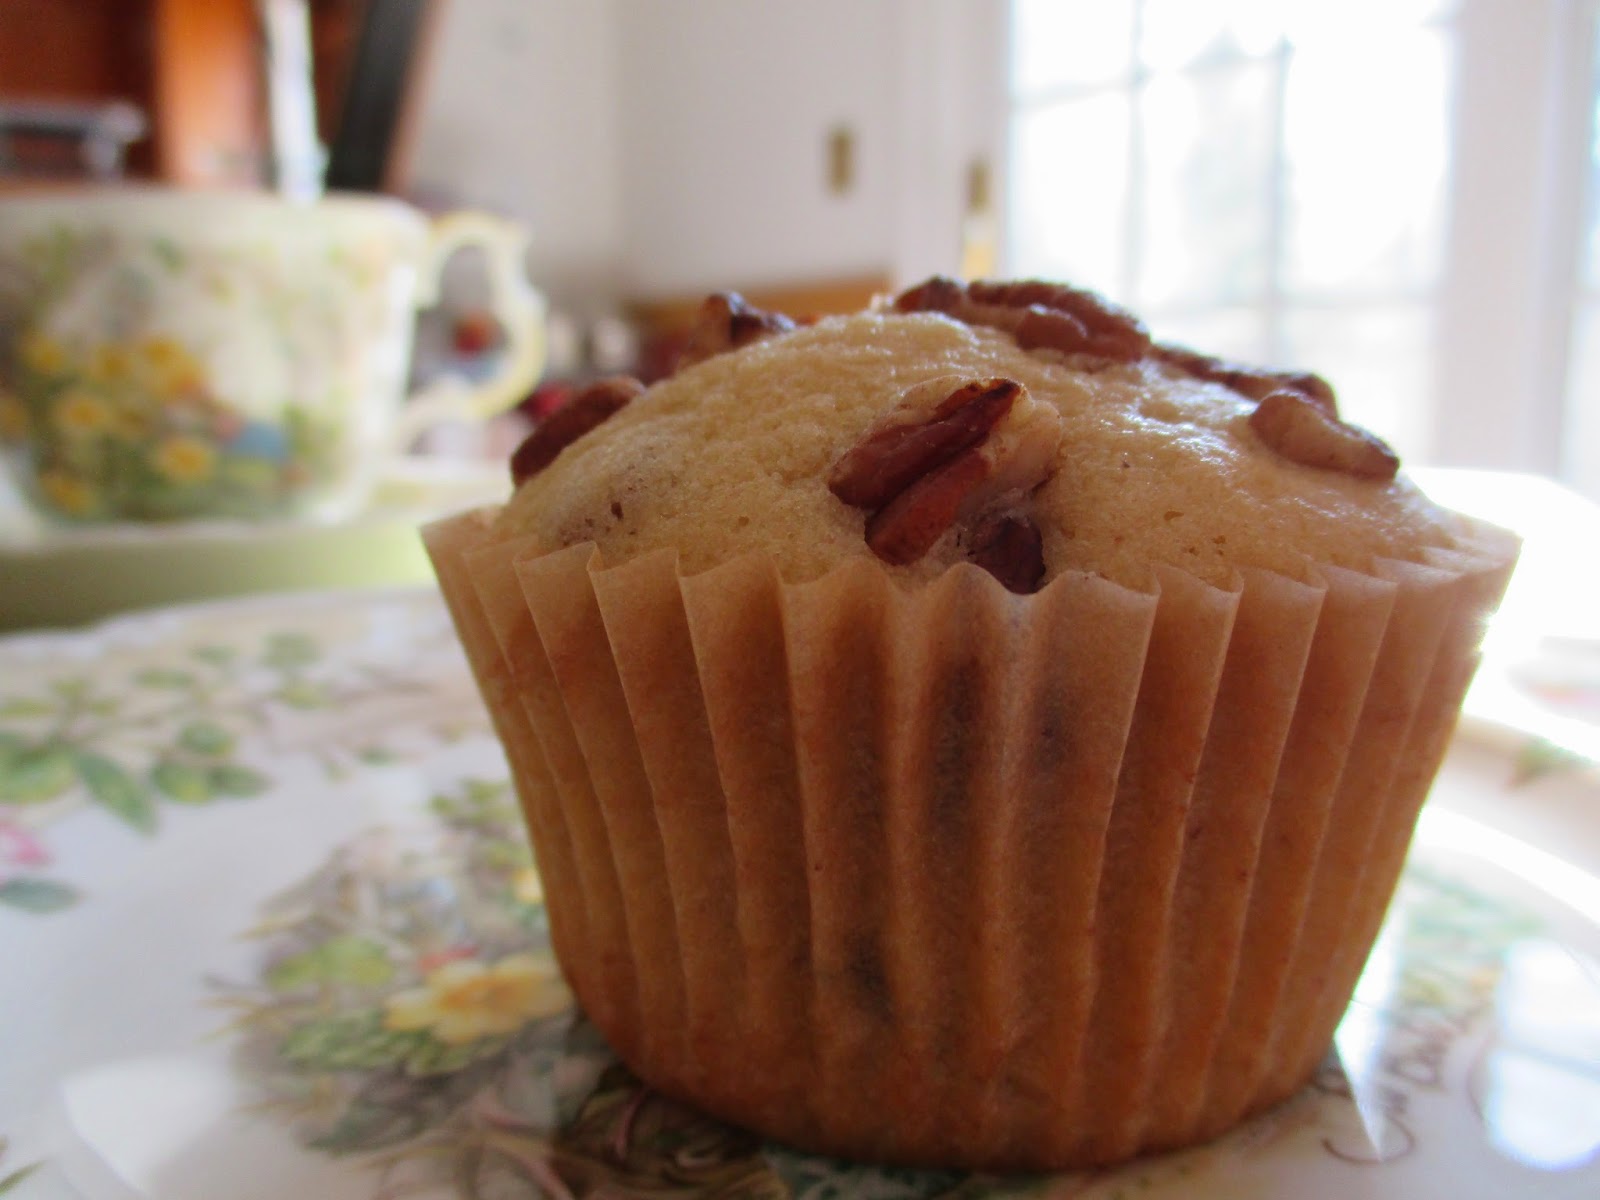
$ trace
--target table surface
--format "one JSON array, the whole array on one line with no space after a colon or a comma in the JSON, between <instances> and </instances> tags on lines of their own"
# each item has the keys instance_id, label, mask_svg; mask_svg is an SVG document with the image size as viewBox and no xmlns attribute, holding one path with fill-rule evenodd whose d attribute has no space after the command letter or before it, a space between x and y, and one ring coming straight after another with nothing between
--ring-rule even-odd
<instances>
[{"instance_id":1,"label":"table surface","mask_svg":"<svg viewBox=\"0 0 1600 1200\"><path fill-rule=\"evenodd\" d=\"M1525 672L1526 639L1499 637L1509 658L1492 657L1428 805L1401 891L1325 1070L1303 1094L1212 1145L1111 1170L1021 1181L855 1168L769 1148L643 1091L572 1011L548 951L542 900L497 749L438 597L426 588L268 596L133 614L84 631L0 638L0 1194L18 1197L231 1197L606 1194L916 1197L1033 1194L1056 1196L1591 1197L1600 1193L1600 769L1584 754L1592 696Z\"/></svg>"}]
</instances>

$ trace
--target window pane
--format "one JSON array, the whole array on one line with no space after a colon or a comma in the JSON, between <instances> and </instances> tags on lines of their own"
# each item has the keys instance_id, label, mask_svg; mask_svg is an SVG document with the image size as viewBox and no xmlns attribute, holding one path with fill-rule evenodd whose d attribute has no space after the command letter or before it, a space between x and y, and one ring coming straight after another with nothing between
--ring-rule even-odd
<instances>
[{"instance_id":1,"label":"window pane","mask_svg":"<svg viewBox=\"0 0 1600 1200\"><path fill-rule=\"evenodd\" d=\"M1010 273L1067 280L1123 299L1121 273L1128 206L1127 200L1129 104L1125 94L1116 92L1016 112L1013 123L1012 180L1008 190Z\"/></svg>"},{"instance_id":2,"label":"window pane","mask_svg":"<svg viewBox=\"0 0 1600 1200\"><path fill-rule=\"evenodd\" d=\"M1424 462L1430 449L1432 321L1431 308L1420 305L1368 306L1356 311L1341 309L1300 309L1285 314L1285 362L1275 365L1314 371L1328 379L1337 391L1341 417L1383 436L1405 460Z\"/></svg>"},{"instance_id":3,"label":"window pane","mask_svg":"<svg viewBox=\"0 0 1600 1200\"><path fill-rule=\"evenodd\" d=\"M1316 43L1296 50L1290 63L1285 106L1286 176L1286 290L1292 295L1330 295L1346 290L1412 290L1430 287L1436 279L1441 249L1444 182L1448 165L1449 63L1443 34L1413 30L1364 46L1357 61L1346 42ZM1359 73L1360 86L1352 86L1352 72Z\"/></svg>"},{"instance_id":4,"label":"window pane","mask_svg":"<svg viewBox=\"0 0 1600 1200\"><path fill-rule=\"evenodd\" d=\"M1140 60L1153 71L1171 71L1210 59L1243 56L1258 57L1271 53L1278 40L1282 21L1280 0L1147 0L1141 19L1140 38Z\"/></svg>"},{"instance_id":5,"label":"window pane","mask_svg":"<svg viewBox=\"0 0 1600 1200\"><path fill-rule=\"evenodd\" d=\"M1141 101L1144 227L1136 303L1151 308L1247 302L1261 299L1266 293L1273 127L1272 73L1269 65L1251 65L1157 78L1145 90Z\"/></svg>"},{"instance_id":6,"label":"window pane","mask_svg":"<svg viewBox=\"0 0 1600 1200\"><path fill-rule=\"evenodd\" d=\"M1600 304L1591 302L1581 306L1574 317L1571 364L1569 371L1561 467L1564 476L1593 500L1600 502Z\"/></svg>"},{"instance_id":7,"label":"window pane","mask_svg":"<svg viewBox=\"0 0 1600 1200\"><path fill-rule=\"evenodd\" d=\"M1295 0L1281 5L1283 30L1288 41L1295 46L1341 44L1342 52L1361 57L1377 43L1401 33L1407 33L1428 22L1441 23L1453 18L1459 6L1457 0L1343 0L1335 5L1322 0Z\"/></svg>"},{"instance_id":8,"label":"window pane","mask_svg":"<svg viewBox=\"0 0 1600 1200\"><path fill-rule=\"evenodd\" d=\"M1146 0L1140 20L1140 61L1153 71L1180 69L1210 60L1270 55L1284 38L1294 45L1327 45L1341 42L1343 52L1361 58L1374 44L1401 32L1411 31L1425 22L1449 19L1458 5L1452 0L1287 0Z\"/></svg>"},{"instance_id":9,"label":"window pane","mask_svg":"<svg viewBox=\"0 0 1600 1200\"><path fill-rule=\"evenodd\" d=\"M1267 356L1265 325L1261 311L1255 308L1235 307L1204 312L1152 317L1149 321L1152 335L1158 341L1183 346L1211 356L1247 363L1263 363Z\"/></svg>"},{"instance_id":10,"label":"window pane","mask_svg":"<svg viewBox=\"0 0 1600 1200\"><path fill-rule=\"evenodd\" d=\"M1129 78L1133 28L1133 0L1015 0L1012 8L1011 51L1014 95L1025 96L1063 87L1104 85Z\"/></svg>"}]
</instances>

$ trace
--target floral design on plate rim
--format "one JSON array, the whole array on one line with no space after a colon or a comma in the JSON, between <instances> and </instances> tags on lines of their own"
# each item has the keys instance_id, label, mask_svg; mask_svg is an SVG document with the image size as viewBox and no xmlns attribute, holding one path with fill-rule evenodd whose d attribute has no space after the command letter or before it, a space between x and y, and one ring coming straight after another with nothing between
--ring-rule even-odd
<instances>
[{"instance_id":1,"label":"floral design on plate rim","mask_svg":"<svg viewBox=\"0 0 1600 1200\"><path fill-rule=\"evenodd\" d=\"M18 687L0 684L0 909L43 915L69 907L82 900L82 890L45 873L53 862L47 828L64 816L89 805L145 837L158 833L164 809L254 799L274 785L288 763L309 758L327 779L419 755L487 727L478 706L438 711L436 672L442 658L460 654L436 596L420 592L392 600L372 621L406 624L404 654L392 647L351 645L306 619L296 623L291 603L267 625L230 622L225 603L194 637L158 637L154 645L118 644L80 662L47 660ZM409 701L413 711L352 741L347 735L364 710L392 711ZM284 729L299 722L298 737L286 738ZM144 620L136 616L120 623L125 630ZM0 641L0 664L11 647Z\"/></svg>"},{"instance_id":2,"label":"floral design on plate rim","mask_svg":"<svg viewBox=\"0 0 1600 1200\"><path fill-rule=\"evenodd\" d=\"M1366 978L1340 1036L1341 1053L1381 1065L1352 1080L1335 1054L1303 1093L1212 1145L1103 1170L1015 1179L865 1167L807 1156L761 1142L649 1091L612 1057L594 1029L573 1010L555 972L538 884L508 783L469 779L434 796L432 829L371 831L341 849L311 879L268 903L252 935L264 946L259 976L251 983L212 980L217 1001L232 1011L239 1066L262 1097L258 1108L288 1122L303 1145L322 1154L356 1157L376 1173L375 1197L451 1188L460 1197L627 1195L892 1200L990 1196L1115 1197L1218 1176L1288 1145L1359 1171L1385 1166L1415 1154L1420 1136L1416 1103L1443 1091L1468 1104L1473 1080L1444 1079L1447 1052L1479 1035L1508 953L1542 928L1538 919L1423 867L1410 870L1383 936L1400 972Z\"/></svg>"},{"instance_id":3,"label":"floral design on plate rim","mask_svg":"<svg viewBox=\"0 0 1600 1200\"><path fill-rule=\"evenodd\" d=\"M508 783L469 779L432 799L437 829L405 832L376 829L342 848L310 880L269 902L251 935L265 944L262 968L254 984L213 981L217 1002L232 1011L240 1066L264 1094L258 1108L290 1123L305 1146L333 1155L360 1155L377 1171L380 1196L449 1185L464 1197L514 1194L568 1196L607 1187L615 1194L783 1196L754 1139L648 1093L614 1061L593 1029L576 1017L550 952L542 897Z\"/></svg>"}]
</instances>

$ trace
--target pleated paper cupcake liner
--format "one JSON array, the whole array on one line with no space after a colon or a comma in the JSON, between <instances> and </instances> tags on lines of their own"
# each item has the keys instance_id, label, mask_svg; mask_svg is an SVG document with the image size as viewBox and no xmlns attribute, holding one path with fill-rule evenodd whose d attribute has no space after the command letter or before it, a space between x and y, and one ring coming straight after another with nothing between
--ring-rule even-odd
<instances>
[{"instance_id":1,"label":"pleated paper cupcake liner","mask_svg":"<svg viewBox=\"0 0 1600 1200\"><path fill-rule=\"evenodd\" d=\"M810 1151L929 1166L1039 1170L1105 1162L1208 1138L1299 1088L1322 1060L1373 940L1475 662L1477 644L1515 558L1514 539L1478 526L1470 549L1358 571L1308 567L1301 579L1247 570L1227 589L1163 567L1140 589L1073 572L1022 598L966 564L909 591L872 561L851 561L812 583L786 585L771 559L754 555L687 577L667 551L608 566L592 544L541 555L529 544L493 542L485 514L467 514L426 531L440 580L512 766L544 880L556 952L585 1011L642 1079L715 1114Z\"/></svg>"}]
</instances>

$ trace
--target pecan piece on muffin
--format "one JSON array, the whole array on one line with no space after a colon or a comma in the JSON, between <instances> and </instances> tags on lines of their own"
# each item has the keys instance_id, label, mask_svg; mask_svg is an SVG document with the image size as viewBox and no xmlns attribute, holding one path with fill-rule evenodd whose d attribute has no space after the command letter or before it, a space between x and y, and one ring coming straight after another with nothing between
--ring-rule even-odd
<instances>
[{"instance_id":1,"label":"pecan piece on muffin","mask_svg":"<svg viewBox=\"0 0 1600 1200\"><path fill-rule=\"evenodd\" d=\"M1023 349L1050 349L1065 354L1082 354L1120 362L1135 362L1150 349L1150 338L1142 323L1134 316L1093 292L1040 281L1001 283L979 281L968 284L937 275L899 294L893 305L900 312L937 311L975 325L990 326L1011 333Z\"/></svg>"},{"instance_id":2,"label":"pecan piece on muffin","mask_svg":"<svg viewBox=\"0 0 1600 1200\"><path fill-rule=\"evenodd\" d=\"M1334 418L1316 401L1298 390L1276 390L1265 395L1249 418L1249 425L1268 446L1292 462L1318 469L1340 472L1359 478L1380 481L1392 480L1398 472L1399 458L1385 442L1367 431Z\"/></svg>"},{"instance_id":3,"label":"pecan piece on muffin","mask_svg":"<svg viewBox=\"0 0 1600 1200\"><path fill-rule=\"evenodd\" d=\"M908 389L897 405L836 462L828 477L829 489L846 503L869 511L864 533L868 546L883 561L900 566L921 559L960 518L972 516L1004 498L1018 498L1042 483L1051 471L1062 434L1059 417L1051 407L1035 402L1021 383L1001 377L962 381L955 376L932 379Z\"/></svg>"},{"instance_id":4,"label":"pecan piece on muffin","mask_svg":"<svg viewBox=\"0 0 1600 1200\"><path fill-rule=\"evenodd\" d=\"M544 469L569 445L613 416L644 391L644 384L631 376L613 376L600 379L580 389L559 407L541 419L513 453L510 462L510 472L514 486L518 486Z\"/></svg>"},{"instance_id":5,"label":"pecan piece on muffin","mask_svg":"<svg viewBox=\"0 0 1600 1200\"><path fill-rule=\"evenodd\" d=\"M679 358L679 367L688 366L767 337L793 330L798 324L787 315L754 307L737 291L711 294L703 303Z\"/></svg>"},{"instance_id":6,"label":"pecan piece on muffin","mask_svg":"<svg viewBox=\"0 0 1600 1200\"><path fill-rule=\"evenodd\" d=\"M1030 594L1039 590L1046 571L1041 533L1036 524L1026 516L1004 512L986 519L972 531L967 552L972 561L993 576L1010 591L1017 594Z\"/></svg>"},{"instance_id":7,"label":"pecan piece on muffin","mask_svg":"<svg viewBox=\"0 0 1600 1200\"><path fill-rule=\"evenodd\" d=\"M1223 384L1247 398L1260 401L1273 392L1288 390L1300 393L1314 402L1331 417L1338 417L1336 394L1330 384L1315 373L1274 371L1234 363L1171 344L1157 344L1152 347L1153 357L1194 377Z\"/></svg>"}]
</instances>

